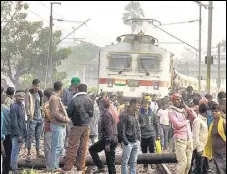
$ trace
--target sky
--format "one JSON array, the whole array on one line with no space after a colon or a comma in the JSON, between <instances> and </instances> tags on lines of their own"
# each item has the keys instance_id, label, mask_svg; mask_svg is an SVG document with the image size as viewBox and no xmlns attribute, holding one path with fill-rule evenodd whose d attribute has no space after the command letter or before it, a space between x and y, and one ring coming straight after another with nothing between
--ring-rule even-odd
<instances>
[{"instance_id":1,"label":"sky","mask_svg":"<svg viewBox=\"0 0 227 174\"><path fill-rule=\"evenodd\" d=\"M131 31L129 26L124 25L122 18L124 12L124 8L130 1L54 1L57 2L61 2L61 5L55 4L53 7L53 19L61 19L73 21L85 21L90 18L90 20L83 26L70 35L69 38L85 38L84 41L91 42L102 47L116 41L117 36L124 34L130 33ZM145 18L152 18L160 21L160 22L165 24L177 22L181 22L199 19L199 8L197 4L192 1L140 1L141 6L143 9L145 14ZM226 1L213 1L213 14L212 37L212 47L215 47L219 41L226 38ZM199 25L198 21L193 23L179 24L162 26L163 29L176 36L194 47L198 48L198 37ZM30 1L32 2L27 2L30 6L28 14L28 19L32 21L42 20L47 27L49 25L50 7L50 1ZM165 42L179 42L166 34L145 23L141 29L147 34L149 34L158 39L160 43ZM63 32L63 37L73 31L73 27L77 27L82 23L76 22L59 22L55 20L53 30L61 29ZM206 49L207 45L208 15L208 10L202 8L202 49ZM181 44L160 44L160 46L166 48L171 52L178 56L183 52L187 51L185 47L193 51L193 49L188 46ZM67 39L61 44L68 45L73 45L72 40ZM208 1L201 1L205 4L208 4Z\"/></svg>"}]
</instances>

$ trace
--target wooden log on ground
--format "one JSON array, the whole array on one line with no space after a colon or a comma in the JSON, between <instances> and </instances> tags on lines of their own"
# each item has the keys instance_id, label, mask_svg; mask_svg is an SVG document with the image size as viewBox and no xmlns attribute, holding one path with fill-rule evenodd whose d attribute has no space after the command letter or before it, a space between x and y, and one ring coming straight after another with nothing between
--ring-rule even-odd
<instances>
[{"instance_id":1,"label":"wooden log on ground","mask_svg":"<svg viewBox=\"0 0 227 174\"><path fill-rule=\"evenodd\" d=\"M137 161L138 164L154 164L171 163L177 163L176 156L175 154L139 154ZM19 167L32 168L38 169L43 168L45 168L45 160L43 159L32 159L31 162L28 162L24 159L19 159L18 164ZM94 165L93 161L91 157L92 156L87 156L86 163L87 166L90 166ZM115 164L117 165L121 165L121 161L122 155L116 155ZM105 155L100 155L100 158L104 164L106 164ZM64 164L64 159L60 159L60 163L59 161L61 168Z\"/></svg>"}]
</instances>

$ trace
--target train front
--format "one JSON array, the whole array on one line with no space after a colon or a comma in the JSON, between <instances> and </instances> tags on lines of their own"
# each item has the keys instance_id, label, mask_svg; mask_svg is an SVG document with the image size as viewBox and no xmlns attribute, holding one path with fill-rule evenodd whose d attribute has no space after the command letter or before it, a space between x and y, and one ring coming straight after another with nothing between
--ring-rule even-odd
<instances>
[{"instance_id":1,"label":"train front","mask_svg":"<svg viewBox=\"0 0 227 174\"><path fill-rule=\"evenodd\" d=\"M158 40L150 35L146 35L139 33L141 34L130 34L124 35L117 37L117 44L107 46L99 52L99 82L98 87L100 92L104 91L109 92L122 93L124 97L140 97L144 94L156 94L160 97L163 97L168 94L168 89L170 86L171 72L170 59L172 54L169 52L158 46Z\"/></svg>"}]
</instances>

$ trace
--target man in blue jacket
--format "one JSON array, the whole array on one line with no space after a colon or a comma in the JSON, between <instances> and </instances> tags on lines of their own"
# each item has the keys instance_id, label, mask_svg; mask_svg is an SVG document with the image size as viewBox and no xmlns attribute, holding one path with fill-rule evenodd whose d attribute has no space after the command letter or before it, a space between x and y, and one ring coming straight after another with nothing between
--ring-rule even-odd
<instances>
[{"instance_id":1,"label":"man in blue jacket","mask_svg":"<svg viewBox=\"0 0 227 174\"><path fill-rule=\"evenodd\" d=\"M11 107L10 109L11 127L12 144L11 163L12 174L17 174L19 173L17 164L18 158L18 157L22 143L24 143L26 138L27 132L26 128L25 113L25 109L23 104L22 103L24 99L25 96L25 92L22 90L18 90L15 95L16 101Z\"/></svg>"}]
</instances>

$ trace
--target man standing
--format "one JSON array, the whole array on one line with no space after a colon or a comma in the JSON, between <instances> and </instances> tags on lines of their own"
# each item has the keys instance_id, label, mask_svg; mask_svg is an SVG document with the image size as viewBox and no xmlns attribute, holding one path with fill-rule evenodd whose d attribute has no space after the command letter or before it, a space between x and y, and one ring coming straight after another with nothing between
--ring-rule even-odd
<instances>
[{"instance_id":1,"label":"man standing","mask_svg":"<svg viewBox=\"0 0 227 174\"><path fill-rule=\"evenodd\" d=\"M226 119L226 98L224 98L220 100L220 107L221 113L223 118Z\"/></svg>"},{"instance_id":2,"label":"man standing","mask_svg":"<svg viewBox=\"0 0 227 174\"><path fill-rule=\"evenodd\" d=\"M80 80L78 77L73 77L71 80L71 84L69 88L63 90L63 91L60 97L61 97L61 99L63 103L66 108L66 110L68 106L73 97L77 92L78 85L79 85L81 81ZM68 139L70 131L70 130L73 126L72 121L70 121L66 128L66 135L65 139L64 148L62 153L64 153L61 155L65 155L65 152L68 146Z\"/></svg>"},{"instance_id":3,"label":"man standing","mask_svg":"<svg viewBox=\"0 0 227 174\"><path fill-rule=\"evenodd\" d=\"M156 114L157 114L158 108L159 108L157 102L157 95L155 94L152 95L152 100L150 106L150 107L153 113L154 112Z\"/></svg>"},{"instance_id":4,"label":"man standing","mask_svg":"<svg viewBox=\"0 0 227 174\"><path fill-rule=\"evenodd\" d=\"M199 113L197 117L195 119L192 126L193 138L193 145L194 149L193 154L193 158L192 162L195 158L195 168L193 172L193 173L198 174L207 174L208 170L206 167L208 163L207 159L203 157L202 158L202 154L206 145L208 136L207 114L208 109L209 109L207 104L201 104L199 107ZM192 166L191 169L192 171ZM192 163L193 165L193 162Z\"/></svg>"},{"instance_id":5,"label":"man standing","mask_svg":"<svg viewBox=\"0 0 227 174\"><path fill-rule=\"evenodd\" d=\"M81 83L78 87L78 92L73 98L68 106L67 111L67 112L73 123L73 127L71 129L69 137L68 148L67 150L65 164L63 169L66 171L70 171L72 168L77 155L78 148L80 148L80 153L79 155L80 159L78 159L77 168L78 173L82 173L85 168L85 164L86 156L88 150L88 146L90 130L90 123L91 119L93 116L93 105L92 100L88 97L87 92L87 85Z\"/></svg>"},{"instance_id":6,"label":"man standing","mask_svg":"<svg viewBox=\"0 0 227 174\"><path fill-rule=\"evenodd\" d=\"M177 168L177 174L186 174L189 172L191 165L192 156L193 148L192 133L190 125L190 120L188 119L188 115L193 121L196 117L196 113L188 108L183 102L182 99L182 95L178 93L176 93L171 96L173 104L174 105L169 107L169 118L171 123L172 123L174 131L174 136L175 146L177 161L178 161Z\"/></svg>"},{"instance_id":7,"label":"man standing","mask_svg":"<svg viewBox=\"0 0 227 174\"><path fill-rule=\"evenodd\" d=\"M136 169L137 159L139 151L140 146L141 134L139 123L137 117L136 119L136 114L139 110L139 104L136 98L132 98L130 101L130 105L127 110L120 115L120 122L122 129L122 144L123 152L121 166L121 173L124 174L128 174L128 171L127 167L129 161L130 167L130 173L132 174L136 174Z\"/></svg>"},{"instance_id":8,"label":"man standing","mask_svg":"<svg viewBox=\"0 0 227 174\"><path fill-rule=\"evenodd\" d=\"M25 142L27 133L26 129L25 114L25 109L22 103L24 99L25 95L25 92L22 90L18 90L20 91L16 91L15 97L16 99L16 103L12 104L11 108L10 109L11 129L12 143L11 162L11 166L12 172L14 174L19 174L17 163L18 159L19 152L23 142Z\"/></svg>"},{"instance_id":9,"label":"man standing","mask_svg":"<svg viewBox=\"0 0 227 174\"><path fill-rule=\"evenodd\" d=\"M73 77L71 80L71 85L68 89L64 89L62 95L61 93L61 97L63 104L66 106L64 107L68 107L69 104L75 94L76 94L78 85L80 84L80 79L77 77Z\"/></svg>"},{"instance_id":10,"label":"man standing","mask_svg":"<svg viewBox=\"0 0 227 174\"><path fill-rule=\"evenodd\" d=\"M91 99L93 103L93 109L94 107L93 116L90 123L90 137L92 144L92 145L96 143L98 140L98 126L100 125L98 125L100 121L100 112L99 108L95 99L96 99L96 95L94 93L90 93L92 94L89 94L89 96Z\"/></svg>"},{"instance_id":11,"label":"man standing","mask_svg":"<svg viewBox=\"0 0 227 174\"><path fill-rule=\"evenodd\" d=\"M103 150L105 150L106 160L109 174L116 174L115 161L115 150L117 146L118 142L117 135L117 125L115 120L109 111L110 104L109 100L105 99L100 100L101 120L101 137L99 141L91 146L89 149L89 151L91 155L95 165L98 167L98 170L92 173L100 173L105 172L105 167L102 163L99 157L98 153L102 151Z\"/></svg>"},{"instance_id":12,"label":"man standing","mask_svg":"<svg viewBox=\"0 0 227 174\"><path fill-rule=\"evenodd\" d=\"M158 111L157 115L159 118L160 127L162 134L163 134L161 138L163 150L165 152L167 152L168 141L168 137L170 128L170 123L168 115L169 110L168 109L167 101L164 99L162 99L161 102L162 108Z\"/></svg>"},{"instance_id":13,"label":"man standing","mask_svg":"<svg viewBox=\"0 0 227 174\"><path fill-rule=\"evenodd\" d=\"M159 126L158 119L156 115L149 107L148 101L144 100L141 103L142 106L140 110L139 116L139 120L141 132L141 145L142 153L148 153L148 148L150 153L155 153L155 142L156 140L160 140ZM147 173L148 169L148 165L145 164L144 167L144 169ZM152 165L152 168L155 168L155 165Z\"/></svg>"},{"instance_id":14,"label":"man standing","mask_svg":"<svg viewBox=\"0 0 227 174\"><path fill-rule=\"evenodd\" d=\"M14 98L15 89L12 87L8 87L6 91L7 99L6 97L5 103L6 107L10 109L10 106L14 103L14 99L13 96Z\"/></svg>"},{"instance_id":15,"label":"man standing","mask_svg":"<svg viewBox=\"0 0 227 174\"><path fill-rule=\"evenodd\" d=\"M44 91L44 112L45 116L44 131L44 150L46 162L46 167L47 171L50 171L51 169L51 143L52 133L50 127L51 122L50 119L49 101L49 100L53 92L54 91L50 88L45 90Z\"/></svg>"},{"instance_id":16,"label":"man standing","mask_svg":"<svg viewBox=\"0 0 227 174\"><path fill-rule=\"evenodd\" d=\"M217 174L226 174L226 120L221 117L221 113L220 113L218 104L216 103L214 103L211 107L212 114L214 118L209 128L208 139L206 146L204 150L203 156L207 157L210 161L212 158L214 173Z\"/></svg>"},{"instance_id":17,"label":"man standing","mask_svg":"<svg viewBox=\"0 0 227 174\"><path fill-rule=\"evenodd\" d=\"M2 123L3 128L2 132L5 136L5 138L3 142L3 143L5 151L5 157L3 159L3 174L9 174L10 166L10 159L12 148L12 141L10 133L11 129L10 109L6 107L5 102L6 95L1 95L1 111L3 114L3 120L2 118L3 124Z\"/></svg>"},{"instance_id":18,"label":"man standing","mask_svg":"<svg viewBox=\"0 0 227 174\"><path fill-rule=\"evenodd\" d=\"M52 154L51 160L52 158L51 170L54 172L63 172L59 167L59 160L60 154L62 151L64 147L64 143L66 132L66 127L70 120L68 117L65 107L62 102L60 96L62 94L63 90L63 86L62 82L58 81L54 83L54 91L49 100L49 104L50 116L51 123L50 128L52 133L51 148L51 156Z\"/></svg>"},{"instance_id":19,"label":"man standing","mask_svg":"<svg viewBox=\"0 0 227 174\"><path fill-rule=\"evenodd\" d=\"M36 154L36 158L43 158L45 157L40 154L40 139L43 129L43 115L41 109L41 108L43 104L43 94L41 90L40 89L40 80L38 79L34 79L32 83L32 88L31 88L26 96L25 102L25 106L28 119L28 137L27 146L28 150L26 160L29 161L31 160L31 149L32 141L34 138L35 136Z\"/></svg>"}]
</instances>

